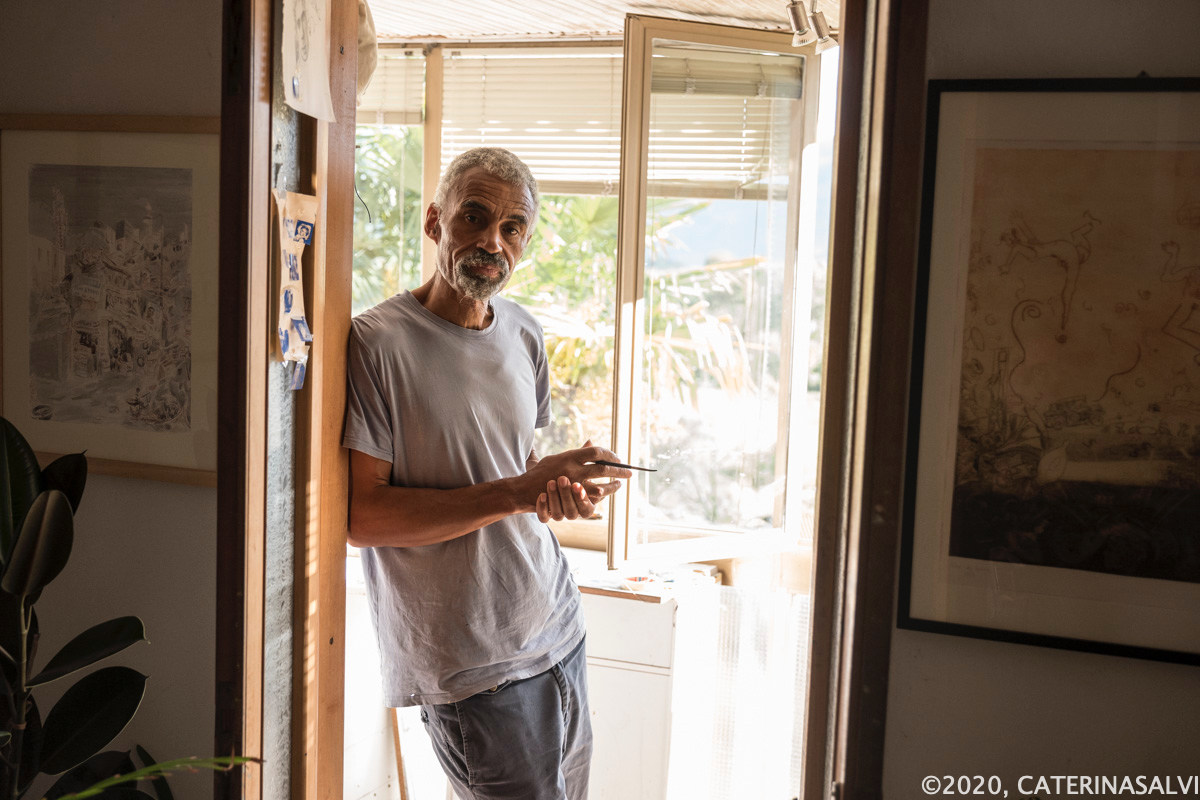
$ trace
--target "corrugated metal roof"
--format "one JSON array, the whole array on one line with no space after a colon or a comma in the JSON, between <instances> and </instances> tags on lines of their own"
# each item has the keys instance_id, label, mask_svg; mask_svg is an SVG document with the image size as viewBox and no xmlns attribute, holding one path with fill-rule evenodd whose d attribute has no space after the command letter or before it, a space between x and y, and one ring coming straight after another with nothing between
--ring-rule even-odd
<instances>
[{"instance_id":1,"label":"corrugated metal roof","mask_svg":"<svg viewBox=\"0 0 1200 800\"><path fill-rule=\"evenodd\" d=\"M631 13L761 29L788 30L786 0L650 0L630 2L619 0L473 0L469 2L440 0L369 0L380 41L421 41L425 40L488 41L620 36L626 13ZM839 17L840 0L819 0L818 8L836 30Z\"/></svg>"}]
</instances>

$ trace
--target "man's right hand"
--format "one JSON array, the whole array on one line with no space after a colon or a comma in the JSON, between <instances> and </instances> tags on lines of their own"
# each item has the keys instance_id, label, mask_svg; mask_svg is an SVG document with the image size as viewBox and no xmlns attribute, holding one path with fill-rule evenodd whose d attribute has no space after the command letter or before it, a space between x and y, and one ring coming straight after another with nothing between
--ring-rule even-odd
<instances>
[{"instance_id":1,"label":"man's right hand","mask_svg":"<svg viewBox=\"0 0 1200 800\"><path fill-rule=\"evenodd\" d=\"M632 470L593 463L598 460L619 461L615 453L605 448L591 445L590 440L583 447L544 457L531 466L526 473L516 480L520 502L528 504L528 510L535 510L538 495L546 492L550 483L560 482L559 477L565 477L571 490L578 483L583 487L590 503L594 504L620 487L610 482L616 479L627 479L632 477ZM610 483L595 483L603 479L608 479Z\"/></svg>"}]
</instances>

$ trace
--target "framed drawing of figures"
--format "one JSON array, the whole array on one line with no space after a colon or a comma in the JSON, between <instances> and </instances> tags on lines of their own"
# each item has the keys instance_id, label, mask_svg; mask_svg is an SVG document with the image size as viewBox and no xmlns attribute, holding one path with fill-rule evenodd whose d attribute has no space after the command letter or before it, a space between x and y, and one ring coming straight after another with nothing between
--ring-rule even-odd
<instances>
[{"instance_id":1,"label":"framed drawing of figures","mask_svg":"<svg viewBox=\"0 0 1200 800\"><path fill-rule=\"evenodd\" d=\"M215 469L218 149L216 134L133 131L121 118L96 118L86 126L67 118L93 130L22 129L10 119L0 120L0 235L3 272L3 412L42 454L85 451L99 471L209 483Z\"/></svg>"},{"instance_id":2,"label":"framed drawing of figures","mask_svg":"<svg viewBox=\"0 0 1200 800\"><path fill-rule=\"evenodd\" d=\"M1200 79L1032 81L933 81L929 95L898 624L903 627L1041 645L1200 664Z\"/></svg>"}]
</instances>

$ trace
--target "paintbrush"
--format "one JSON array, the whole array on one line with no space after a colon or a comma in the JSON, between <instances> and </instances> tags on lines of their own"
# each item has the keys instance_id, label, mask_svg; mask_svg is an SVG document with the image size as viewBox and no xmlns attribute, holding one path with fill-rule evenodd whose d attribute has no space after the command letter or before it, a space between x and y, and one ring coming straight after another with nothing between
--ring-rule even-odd
<instances>
[{"instance_id":1,"label":"paintbrush","mask_svg":"<svg viewBox=\"0 0 1200 800\"><path fill-rule=\"evenodd\" d=\"M656 472L656 469L610 461L602 460L592 462L596 464L646 472Z\"/></svg>"}]
</instances>

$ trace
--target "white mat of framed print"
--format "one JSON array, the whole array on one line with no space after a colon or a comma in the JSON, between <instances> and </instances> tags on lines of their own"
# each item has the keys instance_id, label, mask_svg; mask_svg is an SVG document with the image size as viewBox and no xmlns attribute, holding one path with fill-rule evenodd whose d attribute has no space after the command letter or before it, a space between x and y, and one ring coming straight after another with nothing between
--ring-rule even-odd
<instances>
[{"instance_id":1,"label":"white mat of framed print","mask_svg":"<svg viewBox=\"0 0 1200 800\"><path fill-rule=\"evenodd\" d=\"M216 464L217 289L219 137L208 134L24 130L0 132L0 187L2 203L3 321L3 411L40 453L87 452L89 458L106 464L144 467L126 474L156 475L145 466L212 472Z\"/></svg>"},{"instance_id":2,"label":"white mat of framed print","mask_svg":"<svg viewBox=\"0 0 1200 800\"><path fill-rule=\"evenodd\" d=\"M901 627L1041 645L1200 664L1200 81L1190 79L1110 81L933 81L930 86L899 611Z\"/></svg>"}]
</instances>

